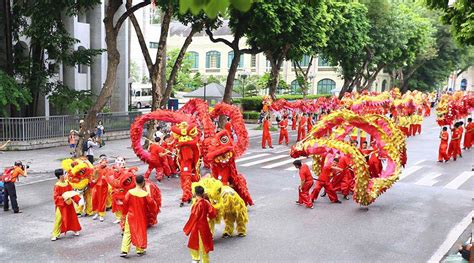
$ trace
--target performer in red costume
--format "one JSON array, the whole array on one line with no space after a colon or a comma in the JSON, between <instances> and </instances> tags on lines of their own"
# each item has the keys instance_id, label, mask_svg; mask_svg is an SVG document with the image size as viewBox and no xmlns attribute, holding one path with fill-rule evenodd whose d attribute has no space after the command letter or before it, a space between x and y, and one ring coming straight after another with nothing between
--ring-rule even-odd
<instances>
[{"instance_id":1,"label":"performer in red costume","mask_svg":"<svg viewBox=\"0 0 474 263\"><path fill-rule=\"evenodd\" d=\"M470 149L474 143L474 123L472 122L472 118L468 118L467 123L465 127L466 133L465 131L464 144L464 149Z\"/></svg>"},{"instance_id":2,"label":"performer in red costume","mask_svg":"<svg viewBox=\"0 0 474 263\"><path fill-rule=\"evenodd\" d=\"M461 156L462 157L461 153L460 144L462 134L460 129L459 128L459 123L456 123L452 129L451 141L450 141L448 149L448 156L454 160L455 161L457 160L457 156Z\"/></svg>"},{"instance_id":3,"label":"performer in red costume","mask_svg":"<svg viewBox=\"0 0 474 263\"><path fill-rule=\"evenodd\" d=\"M165 135L164 139L164 143L162 145L167 152L171 153L166 155L166 159L169 167L170 167L171 174L175 174L177 173L176 154L176 144L174 139L169 135Z\"/></svg>"},{"instance_id":4,"label":"performer in red costume","mask_svg":"<svg viewBox=\"0 0 474 263\"><path fill-rule=\"evenodd\" d=\"M307 121L307 133L308 133L312 130L313 124L313 116L312 114L308 114Z\"/></svg>"},{"instance_id":5,"label":"performer in red costume","mask_svg":"<svg viewBox=\"0 0 474 263\"><path fill-rule=\"evenodd\" d=\"M443 161L447 162L450 158L447 151L448 149L448 147L449 135L447 131L447 127L443 127L439 137L440 139L439 151L438 158L438 162L443 162Z\"/></svg>"},{"instance_id":6,"label":"performer in red costume","mask_svg":"<svg viewBox=\"0 0 474 263\"><path fill-rule=\"evenodd\" d=\"M158 208L156 203L151 196L150 189L145 186L145 178L139 174L136 178L136 187L128 191L124 200L123 211L125 219L125 224L121 249L121 257L125 257L129 254L131 243L136 247L136 251L139 256L144 255L147 247L147 228L150 224L149 222L153 220L153 216L156 216L156 212Z\"/></svg>"},{"instance_id":7,"label":"performer in red costume","mask_svg":"<svg viewBox=\"0 0 474 263\"><path fill-rule=\"evenodd\" d=\"M100 221L103 222L106 211L106 204L109 187L106 179L108 174L113 174L112 169L108 165L108 161L106 155L101 155L98 165L96 165L92 179L90 185L92 189L92 208L94 215L92 219L95 220L99 218Z\"/></svg>"},{"instance_id":8,"label":"performer in red costume","mask_svg":"<svg viewBox=\"0 0 474 263\"><path fill-rule=\"evenodd\" d=\"M307 120L305 116L305 114L302 114L299 121L298 132L297 137L297 141L299 141L305 138L306 136L306 130Z\"/></svg>"},{"instance_id":9,"label":"performer in red costume","mask_svg":"<svg viewBox=\"0 0 474 263\"><path fill-rule=\"evenodd\" d=\"M287 129L288 125L288 121L287 116L284 116L282 121L280 121L278 125L280 129L279 144L281 145L283 142L284 139L287 146L289 143L288 133Z\"/></svg>"},{"instance_id":10,"label":"performer in red costume","mask_svg":"<svg viewBox=\"0 0 474 263\"><path fill-rule=\"evenodd\" d=\"M298 191L299 196L298 201L295 202L299 205L305 204L304 205L308 208L313 208L313 204L311 200L310 199L310 194L309 192L314 182L312 175L309 168L307 164L301 162L301 160L294 160L293 165L299 170L299 174L301 182Z\"/></svg>"},{"instance_id":11,"label":"performer in red costume","mask_svg":"<svg viewBox=\"0 0 474 263\"><path fill-rule=\"evenodd\" d=\"M62 196L67 192L71 192L74 190L65 179L64 176L64 170L62 169L55 170L55 175L58 179L54 187L53 195L55 206L55 221L51 240L56 241L59 237L61 233L65 233L68 231L73 231L75 236L78 236L81 229L74 206L72 202L73 201L77 204L81 198L77 195L69 196Z\"/></svg>"},{"instance_id":12,"label":"performer in red costume","mask_svg":"<svg viewBox=\"0 0 474 263\"><path fill-rule=\"evenodd\" d=\"M189 237L188 248L190 249L191 255L194 262L200 262L202 256L202 262L209 262L209 257L208 253L214 249L213 237L209 225L208 219L212 219L216 217L216 211L209 201L204 192L204 188L201 186L195 186L196 202L193 204L190 216L186 224L183 229L184 233Z\"/></svg>"},{"instance_id":13,"label":"performer in red costume","mask_svg":"<svg viewBox=\"0 0 474 263\"><path fill-rule=\"evenodd\" d=\"M372 141L371 145L370 154L368 162L369 168L370 177L373 178L378 178L383 169L382 163L378 156L378 151L376 148L375 141Z\"/></svg>"},{"instance_id":14,"label":"performer in red costume","mask_svg":"<svg viewBox=\"0 0 474 263\"><path fill-rule=\"evenodd\" d=\"M297 126L297 115L295 111L293 111L292 118L292 123L291 130L296 130Z\"/></svg>"},{"instance_id":15,"label":"performer in red costume","mask_svg":"<svg viewBox=\"0 0 474 263\"><path fill-rule=\"evenodd\" d=\"M332 186L330 181L331 175L333 170L339 171L341 169L337 167L338 158L333 158L327 154L322 160L321 171L319 176L316 182L315 187L312 192L310 198L313 203L317 199L322 188L324 188L326 193L328 196L331 202L336 203L342 203L338 199L337 195ZM333 165L334 162L334 167Z\"/></svg>"},{"instance_id":16,"label":"performer in red costume","mask_svg":"<svg viewBox=\"0 0 474 263\"><path fill-rule=\"evenodd\" d=\"M232 137L233 132L232 131L232 125L230 121L230 118L227 118L227 121L224 127L229 133Z\"/></svg>"},{"instance_id":17,"label":"performer in red costume","mask_svg":"<svg viewBox=\"0 0 474 263\"><path fill-rule=\"evenodd\" d=\"M270 133L270 123L269 116L268 116L264 118L262 130L263 130L262 139L262 148L265 149L266 149L266 144L268 144L270 148L273 148L272 143L272 139Z\"/></svg>"},{"instance_id":18,"label":"performer in red costume","mask_svg":"<svg viewBox=\"0 0 474 263\"><path fill-rule=\"evenodd\" d=\"M348 195L349 195L352 188L353 182L353 174L351 170L351 160L348 155L343 155L339 157L338 165L337 166L342 170L338 171L331 181L333 188L336 192L341 191L344 196L345 200L349 200Z\"/></svg>"},{"instance_id":19,"label":"performer in red costume","mask_svg":"<svg viewBox=\"0 0 474 263\"><path fill-rule=\"evenodd\" d=\"M171 176L171 170L168 163L166 156L167 155L166 150L162 147L160 143L161 139L160 137L156 137L154 142L150 142L149 149L148 149L151 155L151 159L147 170L144 175L147 180L154 169L156 170L156 180L161 181L164 175Z\"/></svg>"}]
</instances>

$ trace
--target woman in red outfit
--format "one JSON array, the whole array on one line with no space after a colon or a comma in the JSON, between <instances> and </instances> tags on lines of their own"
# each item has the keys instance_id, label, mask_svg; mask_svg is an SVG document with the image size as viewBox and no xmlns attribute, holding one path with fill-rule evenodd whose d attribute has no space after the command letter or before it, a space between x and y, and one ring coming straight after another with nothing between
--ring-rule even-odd
<instances>
[{"instance_id":1,"label":"woman in red outfit","mask_svg":"<svg viewBox=\"0 0 474 263\"><path fill-rule=\"evenodd\" d=\"M447 151L448 149L448 147L449 135L447 131L447 127L443 127L442 132L441 132L439 137L441 141L440 142L438 158L438 162L443 162L443 161L447 162L450 158Z\"/></svg>"},{"instance_id":2,"label":"woman in red outfit","mask_svg":"<svg viewBox=\"0 0 474 263\"><path fill-rule=\"evenodd\" d=\"M299 188L298 187L299 193L298 191L299 195L298 201L295 202L299 205L305 204L304 205L308 208L313 208L313 204L310 199L310 194L309 192L314 182L313 177L309 168L307 164L301 162L301 160L294 160L293 165L299 170L299 174L301 182Z\"/></svg>"},{"instance_id":3,"label":"woman in red outfit","mask_svg":"<svg viewBox=\"0 0 474 263\"><path fill-rule=\"evenodd\" d=\"M314 202L318 198L320 190L324 188L326 193L328 196L331 202L336 203L342 203L338 199L337 195L332 186L330 180L333 169L338 171L341 169L337 167L338 161L337 157L333 159L327 155L322 162L321 172L317 180L314 188L311 194L311 201ZM335 166L332 165L334 161Z\"/></svg>"},{"instance_id":4,"label":"woman in red outfit","mask_svg":"<svg viewBox=\"0 0 474 263\"><path fill-rule=\"evenodd\" d=\"M448 151L448 156L454 160L455 161L457 160L457 156L461 156L462 157L461 153L460 144L462 133L460 133L461 131L459 128L459 123L456 123L454 127L455 128L450 129L452 130L451 140L449 144Z\"/></svg>"}]
</instances>

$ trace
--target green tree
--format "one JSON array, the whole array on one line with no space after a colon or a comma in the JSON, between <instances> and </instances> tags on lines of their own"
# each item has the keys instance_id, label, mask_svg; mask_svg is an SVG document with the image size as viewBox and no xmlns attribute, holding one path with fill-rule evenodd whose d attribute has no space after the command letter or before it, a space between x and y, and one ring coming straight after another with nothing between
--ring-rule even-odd
<instances>
[{"instance_id":1,"label":"green tree","mask_svg":"<svg viewBox=\"0 0 474 263\"><path fill-rule=\"evenodd\" d=\"M138 83L142 81L137 63L135 61L131 61L130 64L130 76L133 83Z\"/></svg>"},{"instance_id":2,"label":"green tree","mask_svg":"<svg viewBox=\"0 0 474 263\"><path fill-rule=\"evenodd\" d=\"M443 22L451 26L451 30L455 39L460 43L467 46L474 45L474 1L470 0L457 0L450 4L451 1L443 0L426 0L427 5L432 8L442 10L444 13L442 17Z\"/></svg>"},{"instance_id":3,"label":"green tree","mask_svg":"<svg viewBox=\"0 0 474 263\"><path fill-rule=\"evenodd\" d=\"M308 51L317 41L317 46L321 47L325 45L327 40L326 33L329 29L328 28L331 15L326 12L327 7L324 1L312 1L314 5L308 5L303 1L280 1L263 0L254 3L249 13L251 18L250 25L250 29L247 38L250 46L264 52L271 65L269 88L269 93L272 98L276 99L275 95L279 81L279 71L284 61L288 59L298 60L305 54L311 53Z\"/></svg>"},{"instance_id":4,"label":"green tree","mask_svg":"<svg viewBox=\"0 0 474 263\"><path fill-rule=\"evenodd\" d=\"M55 1L40 0L36 1L14 1L12 6L13 20L13 40L18 43L14 49L13 66L16 79L20 80L18 84L21 88L30 92L32 100L26 112L27 116L36 116L38 113L40 102L45 95L50 93L57 94L65 91L63 83L50 80L57 76L56 69L60 63L65 66L73 67L80 64L85 65L90 65L94 57L102 52L102 50L84 49L73 50L73 46L80 41L70 36L65 26L63 19L63 15L69 16L74 16L86 11L101 2L97 0L87 1L75 1L61 0ZM25 46L20 44L21 38L28 38L30 46Z\"/></svg>"},{"instance_id":5,"label":"green tree","mask_svg":"<svg viewBox=\"0 0 474 263\"><path fill-rule=\"evenodd\" d=\"M256 0L209 0L205 1L185 0L180 0L179 4L180 12L184 14L189 11L196 15L203 11L212 18L216 18L220 14L225 14L228 8L231 7L244 12L248 11L251 8L252 4Z\"/></svg>"},{"instance_id":6,"label":"green tree","mask_svg":"<svg viewBox=\"0 0 474 263\"><path fill-rule=\"evenodd\" d=\"M31 95L29 91L23 87L18 85L16 81L10 76L4 72L5 71L0 70L0 100L1 116L7 117L8 113L7 108L13 106L16 110L20 110L21 107L31 102Z\"/></svg>"},{"instance_id":7,"label":"green tree","mask_svg":"<svg viewBox=\"0 0 474 263\"><path fill-rule=\"evenodd\" d=\"M327 58L332 65L339 65L341 73L344 83L341 89L340 98L353 86L358 73L362 67L364 55L364 49L369 41L368 33L370 25L367 15L367 9L363 4L352 2L346 3L338 2L334 2L329 6L329 10L334 16L330 26L333 30L330 31L328 45L322 49L322 56Z\"/></svg>"},{"instance_id":8,"label":"green tree","mask_svg":"<svg viewBox=\"0 0 474 263\"><path fill-rule=\"evenodd\" d=\"M173 91L188 91L192 89L189 85L190 85L192 81L191 72L192 62L190 58L189 54L186 54L182 62L180 69L177 74L176 77L173 88ZM167 52L167 59L169 63L166 64L166 72L167 78L169 78L180 51L180 49L173 49Z\"/></svg>"}]
</instances>

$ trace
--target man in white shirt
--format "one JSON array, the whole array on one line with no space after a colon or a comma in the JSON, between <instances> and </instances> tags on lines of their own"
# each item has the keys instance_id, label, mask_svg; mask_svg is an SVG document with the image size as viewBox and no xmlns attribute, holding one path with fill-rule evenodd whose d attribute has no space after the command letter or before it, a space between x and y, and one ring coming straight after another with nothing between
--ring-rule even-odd
<instances>
[{"instance_id":1,"label":"man in white shirt","mask_svg":"<svg viewBox=\"0 0 474 263\"><path fill-rule=\"evenodd\" d=\"M86 155L90 163L93 164L94 162L94 152L93 148L95 147L99 147L99 144L96 142L95 133L91 133L90 136L90 137L87 142L87 148Z\"/></svg>"}]
</instances>

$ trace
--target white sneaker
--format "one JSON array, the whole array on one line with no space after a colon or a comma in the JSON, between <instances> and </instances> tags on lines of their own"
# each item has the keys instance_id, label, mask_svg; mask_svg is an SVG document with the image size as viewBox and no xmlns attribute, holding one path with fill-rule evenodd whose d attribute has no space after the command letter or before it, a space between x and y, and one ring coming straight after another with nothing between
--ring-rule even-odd
<instances>
[{"instance_id":1,"label":"white sneaker","mask_svg":"<svg viewBox=\"0 0 474 263\"><path fill-rule=\"evenodd\" d=\"M104 221L104 217L100 216L99 218L100 222L103 222Z\"/></svg>"},{"instance_id":2,"label":"white sneaker","mask_svg":"<svg viewBox=\"0 0 474 263\"><path fill-rule=\"evenodd\" d=\"M121 222L119 221L121 220L117 219L112 223L117 224Z\"/></svg>"},{"instance_id":3,"label":"white sneaker","mask_svg":"<svg viewBox=\"0 0 474 263\"><path fill-rule=\"evenodd\" d=\"M99 216L100 215L96 214L92 217L92 220L97 220Z\"/></svg>"},{"instance_id":4,"label":"white sneaker","mask_svg":"<svg viewBox=\"0 0 474 263\"><path fill-rule=\"evenodd\" d=\"M74 236L79 236L80 234L80 232L74 232Z\"/></svg>"},{"instance_id":5,"label":"white sneaker","mask_svg":"<svg viewBox=\"0 0 474 263\"><path fill-rule=\"evenodd\" d=\"M53 237L52 236L51 241L55 241L59 239L57 237Z\"/></svg>"}]
</instances>

